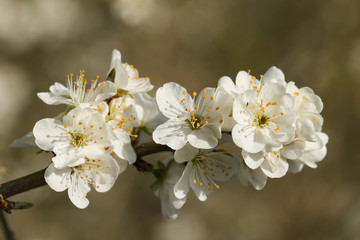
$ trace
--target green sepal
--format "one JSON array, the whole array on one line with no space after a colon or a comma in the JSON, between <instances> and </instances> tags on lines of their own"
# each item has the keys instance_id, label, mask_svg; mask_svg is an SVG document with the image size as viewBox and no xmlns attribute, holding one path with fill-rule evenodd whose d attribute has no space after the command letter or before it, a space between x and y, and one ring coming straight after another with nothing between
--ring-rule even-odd
<instances>
[{"instance_id":1,"label":"green sepal","mask_svg":"<svg viewBox=\"0 0 360 240\"><path fill-rule=\"evenodd\" d=\"M114 82L116 73L115 68L113 68L108 75L106 79L108 81Z\"/></svg>"},{"instance_id":2,"label":"green sepal","mask_svg":"<svg viewBox=\"0 0 360 240\"><path fill-rule=\"evenodd\" d=\"M68 106L68 107L65 112L65 114L67 114L72 110L76 108L76 106L75 105L72 105Z\"/></svg>"}]
</instances>

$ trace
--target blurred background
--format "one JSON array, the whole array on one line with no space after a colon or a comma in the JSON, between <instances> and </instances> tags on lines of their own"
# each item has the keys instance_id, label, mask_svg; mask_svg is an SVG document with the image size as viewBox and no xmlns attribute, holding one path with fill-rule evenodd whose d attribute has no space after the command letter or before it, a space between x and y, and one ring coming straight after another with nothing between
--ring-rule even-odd
<instances>
[{"instance_id":1,"label":"blurred background","mask_svg":"<svg viewBox=\"0 0 360 240\"><path fill-rule=\"evenodd\" d=\"M156 89L166 82L175 81L190 90L198 91L207 86L215 87L219 78L226 75L234 79L238 71L251 69L257 77L273 65L283 70L287 81L295 81L298 87L309 86L322 98L324 105L323 116L325 120L323 131L329 135L328 154L317 169L306 168L297 175L289 174L280 180L270 179L263 191L243 187L238 181L226 182L203 203L197 200L191 193L177 220L170 222L162 219L159 201L149 187L154 179L150 174L139 173L131 166L121 175L111 191L104 194L89 193L90 205L86 210L78 210L69 200L66 192L56 193L46 186L12 197L11 200L28 201L36 204L31 210L15 211L6 217L18 240L53 239L147 239L166 240L170 239L209 240L221 239L238 240L273 239L360 239L360 155L358 150L360 131L360 58L360 2L356 0L306 0L300 1L278 0L110 0L103 1L86 0L0 0L0 165L9 171L0 175L0 183L32 173L47 166L52 158L46 154L36 155L37 149L8 149L8 145L15 139L31 131L36 121L47 116L54 116L64 110L64 106L47 106L36 97L36 93L46 91L56 81L64 83L66 75L84 69L87 77L92 78L99 74L103 79L108 71L112 49L120 49L125 62L133 64L140 72L140 76L149 76Z\"/></svg>"}]
</instances>

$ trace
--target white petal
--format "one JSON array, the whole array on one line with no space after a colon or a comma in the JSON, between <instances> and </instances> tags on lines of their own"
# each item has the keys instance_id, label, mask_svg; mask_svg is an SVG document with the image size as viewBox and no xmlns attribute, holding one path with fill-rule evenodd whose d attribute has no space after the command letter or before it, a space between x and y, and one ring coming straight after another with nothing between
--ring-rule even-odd
<instances>
[{"instance_id":1,"label":"white petal","mask_svg":"<svg viewBox=\"0 0 360 240\"><path fill-rule=\"evenodd\" d=\"M190 187L189 183L190 175L192 174L193 170L193 164L192 162L188 162L180 178L176 183L174 187L174 192L175 196L179 199L185 198L189 191Z\"/></svg>"},{"instance_id":2,"label":"white petal","mask_svg":"<svg viewBox=\"0 0 360 240\"><path fill-rule=\"evenodd\" d=\"M244 160L240 160L241 162L239 164L239 169L238 176L240 181L243 186L248 187L249 175L249 170L248 168L243 161Z\"/></svg>"},{"instance_id":3,"label":"white petal","mask_svg":"<svg viewBox=\"0 0 360 240\"><path fill-rule=\"evenodd\" d=\"M62 123L58 120L50 118L46 118L46 119L39 120L35 125L33 129L33 133L35 137L35 141L38 147L42 149L47 151L51 151L57 142L62 141L65 133L66 135L66 131Z\"/></svg>"},{"instance_id":4,"label":"white petal","mask_svg":"<svg viewBox=\"0 0 360 240\"><path fill-rule=\"evenodd\" d=\"M205 188L205 186L200 187L199 185L195 184L196 185L192 185L193 190L195 194L200 201L206 201L207 199L207 194L205 193L203 188Z\"/></svg>"},{"instance_id":5,"label":"white petal","mask_svg":"<svg viewBox=\"0 0 360 240\"><path fill-rule=\"evenodd\" d=\"M49 166L46 170L44 176L46 183L54 190L58 192L64 191L65 190L69 187L71 182L70 179L70 175L72 170L71 168L57 169L55 168L53 163L49 165Z\"/></svg>"},{"instance_id":6,"label":"white petal","mask_svg":"<svg viewBox=\"0 0 360 240\"><path fill-rule=\"evenodd\" d=\"M283 150L281 150L281 154L284 158L293 160L297 159L301 157L304 151L305 147L305 142L302 140L294 140L294 141L287 145L285 145Z\"/></svg>"},{"instance_id":7,"label":"white petal","mask_svg":"<svg viewBox=\"0 0 360 240\"><path fill-rule=\"evenodd\" d=\"M175 83L171 82L165 84L157 90L156 95L156 99L159 109L162 113L162 114L171 119L176 119L178 115L181 118L190 114L184 110L187 109L192 110L194 105L193 100L187 92L185 88ZM185 99L185 101L181 100Z\"/></svg>"},{"instance_id":8,"label":"white petal","mask_svg":"<svg viewBox=\"0 0 360 240\"><path fill-rule=\"evenodd\" d=\"M285 86L282 85L277 83L266 83L262 88L261 92L260 90L259 98L262 99L266 102L270 102L279 100L283 97L286 92L286 90Z\"/></svg>"},{"instance_id":9,"label":"white petal","mask_svg":"<svg viewBox=\"0 0 360 240\"><path fill-rule=\"evenodd\" d=\"M101 157L97 163L97 164L101 164L101 166L93 169L97 169L92 172L92 177L96 186L96 188L94 185L96 191L101 192L106 192L110 190L114 184L120 172L120 167L116 161L111 156L107 155L108 156ZM126 161L122 160L120 160L122 164L122 166L126 166Z\"/></svg>"},{"instance_id":10,"label":"white petal","mask_svg":"<svg viewBox=\"0 0 360 240\"><path fill-rule=\"evenodd\" d=\"M175 151L174 156L175 161L179 163L188 162L194 159L194 158L199 152L199 150L188 143L183 147L182 148Z\"/></svg>"},{"instance_id":11,"label":"white petal","mask_svg":"<svg viewBox=\"0 0 360 240\"><path fill-rule=\"evenodd\" d=\"M90 108L94 110L99 112L104 118L108 115L109 111L109 107L107 103L103 101L96 103L90 106ZM81 104L80 105L81 107Z\"/></svg>"},{"instance_id":12,"label":"white petal","mask_svg":"<svg viewBox=\"0 0 360 240\"><path fill-rule=\"evenodd\" d=\"M90 190L89 184L83 180L76 174L72 174L71 177L71 183L68 189L68 195L73 204L77 207L81 209L83 209L87 207L89 203L89 201L86 197L87 194Z\"/></svg>"},{"instance_id":13,"label":"white petal","mask_svg":"<svg viewBox=\"0 0 360 240\"><path fill-rule=\"evenodd\" d=\"M326 145L328 140L328 136L326 134L322 133L317 133L316 135L318 139L317 142L321 142L321 144L315 144L307 142L306 141L307 148L309 144L314 145L323 146L320 148L315 148L314 146L310 146L313 148L311 150L307 151L306 150L302 156L301 156L300 160L306 164L308 166L312 168L316 168L317 166L316 162L322 161L326 155L327 154L327 150Z\"/></svg>"},{"instance_id":14,"label":"white petal","mask_svg":"<svg viewBox=\"0 0 360 240\"><path fill-rule=\"evenodd\" d=\"M153 133L153 138L155 142L159 144L166 145L175 150L182 148L186 143L187 141L187 136L191 131L187 126L183 126L186 124L182 121L177 121L168 120L168 121L158 126Z\"/></svg>"},{"instance_id":15,"label":"white petal","mask_svg":"<svg viewBox=\"0 0 360 240\"><path fill-rule=\"evenodd\" d=\"M321 131L322 127L324 121L322 116L320 114L314 113L304 112L300 112L302 113L298 113L298 117L303 118L309 119L313 123L315 131Z\"/></svg>"},{"instance_id":16,"label":"white petal","mask_svg":"<svg viewBox=\"0 0 360 240\"><path fill-rule=\"evenodd\" d=\"M121 61L121 55L119 51L115 49L114 49L112 53L112 55L110 67L108 74L108 76L113 69L115 72L115 76L114 83L116 84L117 88L127 90L126 88L128 84L129 81L127 72Z\"/></svg>"},{"instance_id":17,"label":"white petal","mask_svg":"<svg viewBox=\"0 0 360 240\"><path fill-rule=\"evenodd\" d=\"M281 158L274 163L273 160L266 160L262 163L261 168L265 175L266 175L271 178L279 178L285 175L288 169L288 165L289 166L287 161Z\"/></svg>"},{"instance_id":18,"label":"white petal","mask_svg":"<svg viewBox=\"0 0 360 240\"><path fill-rule=\"evenodd\" d=\"M78 157L78 155L75 155L70 153L67 153L63 154L58 154L52 158L52 162L54 163L54 167L58 169L62 169L67 167L70 166L76 166L84 162L86 160L82 157Z\"/></svg>"},{"instance_id":19,"label":"white petal","mask_svg":"<svg viewBox=\"0 0 360 240\"><path fill-rule=\"evenodd\" d=\"M302 161L296 160L289 160L288 163L289 163L289 167L288 171L292 173L297 173L301 171L303 169L304 163L300 162Z\"/></svg>"},{"instance_id":20,"label":"white petal","mask_svg":"<svg viewBox=\"0 0 360 240\"><path fill-rule=\"evenodd\" d=\"M251 76L248 72L244 71L239 71L236 77L236 81L237 91L238 94L241 94L246 91L250 89L251 83L249 82L255 82L255 80L253 80Z\"/></svg>"},{"instance_id":21,"label":"white petal","mask_svg":"<svg viewBox=\"0 0 360 240\"><path fill-rule=\"evenodd\" d=\"M248 124L252 122L253 120L251 115L247 108L247 105L253 100L255 96L253 91L247 91L235 98L233 108L233 117L236 122L240 124Z\"/></svg>"},{"instance_id":22,"label":"white petal","mask_svg":"<svg viewBox=\"0 0 360 240\"><path fill-rule=\"evenodd\" d=\"M224 119L225 124L228 118L232 120L231 122L233 122L233 121L232 117L228 117L233 114L232 113L234 99L232 95L225 90L222 86L220 86L216 89L215 96L215 105L217 106L221 106L219 110L223 117L220 119ZM231 130L233 126L232 127L228 127L228 131L232 131ZM224 125L223 128L224 130Z\"/></svg>"},{"instance_id":23,"label":"white petal","mask_svg":"<svg viewBox=\"0 0 360 240\"><path fill-rule=\"evenodd\" d=\"M288 82L286 88L286 92L292 95L295 93L293 92L298 92L299 90L296 86L294 82L293 81L289 81L291 82Z\"/></svg>"},{"instance_id":24,"label":"white petal","mask_svg":"<svg viewBox=\"0 0 360 240\"><path fill-rule=\"evenodd\" d=\"M259 169L252 170L249 177L249 181L253 186L256 190L261 190L265 187L267 180L268 177L265 175L261 169L262 168L257 168Z\"/></svg>"},{"instance_id":25,"label":"white petal","mask_svg":"<svg viewBox=\"0 0 360 240\"><path fill-rule=\"evenodd\" d=\"M264 160L263 152L254 153L250 153L244 150L242 150L242 155L247 166L252 169L256 169L261 165Z\"/></svg>"},{"instance_id":26,"label":"white petal","mask_svg":"<svg viewBox=\"0 0 360 240\"><path fill-rule=\"evenodd\" d=\"M136 154L131 144L131 141L129 135L121 130L113 130L113 134L115 138L112 140L112 144L114 148L114 153L115 151L116 155L122 159L126 160L131 164L133 164L136 160Z\"/></svg>"},{"instance_id":27,"label":"white petal","mask_svg":"<svg viewBox=\"0 0 360 240\"><path fill-rule=\"evenodd\" d=\"M315 132L314 126L311 120L304 118L298 118L296 122L296 133L297 137L302 139L306 141L313 141L313 136Z\"/></svg>"},{"instance_id":28,"label":"white petal","mask_svg":"<svg viewBox=\"0 0 360 240\"><path fill-rule=\"evenodd\" d=\"M216 146L218 142L218 139L214 136L214 132L205 126L206 127L204 127L200 129L191 131L187 136L187 139L191 145L197 148L204 149L208 149L212 148Z\"/></svg>"},{"instance_id":29,"label":"white petal","mask_svg":"<svg viewBox=\"0 0 360 240\"><path fill-rule=\"evenodd\" d=\"M322 132L317 132L317 136L320 138L324 145L326 145L327 144L329 139L328 135Z\"/></svg>"},{"instance_id":30,"label":"white petal","mask_svg":"<svg viewBox=\"0 0 360 240\"><path fill-rule=\"evenodd\" d=\"M276 67L275 66L271 66L264 75L261 80L264 83L278 83L284 86L286 85L285 78L285 77L282 71Z\"/></svg>"},{"instance_id":31,"label":"white petal","mask_svg":"<svg viewBox=\"0 0 360 240\"><path fill-rule=\"evenodd\" d=\"M11 148L15 148L30 147L37 146L35 142L35 138L33 134L33 132L29 132L24 136L18 139L17 139L12 143L11 143L9 147Z\"/></svg>"},{"instance_id":32,"label":"white petal","mask_svg":"<svg viewBox=\"0 0 360 240\"><path fill-rule=\"evenodd\" d=\"M224 89L233 97L235 97L238 93L236 87L234 83L231 79L232 78L226 77L228 76L224 76L220 78L218 82L218 86L220 87L220 86Z\"/></svg>"},{"instance_id":33,"label":"white petal","mask_svg":"<svg viewBox=\"0 0 360 240\"><path fill-rule=\"evenodd\" d=\"M181 199L176 198L174 194L174 185L172 184L168 184L164 183L164 185L159 188L155 193L156 196L160 197L162 213L165 218L169 220L174 220L177 218L178 214L178 210L183 206L186 201L186 197Z\"/></svg>"},{"instance_id":34,"label":"white petal","mask_svg":"<svg viewBox=\"0 0 360 240\"><path fill-rule=\"evenodd\" d=\"M248 152L252 153L256 153L264 149L265 145L264 143L258 141L258 136L260 136L260 132L256 133L254 132L255 128L255 127L237 124L235 126L232 131L232 135L234 143L241 148L242 148Z\"/></svg>"},{"instance_id":35,"label":"white petal","mask_svg":"<svg viewBox=\"0 0 360 240\"><path fill-rule=\"evenodd\" d=\"M37 93L37 96L44 102L49 105L55 105L64 104L71 105L72 103L72 102L69 98L54 94L55 93L47 92L39 92L41 93Z\"/></svg>"},{"instance_id":36,"label":"white petal","mask_svg":"<svg viewBox=\"0 0 360 240\"><path fill-rule=\"evenodd\" d=\"M138 79L131 79L131 81L129 81L129 83L127 87L127 89L129 92L129 94L135 94L143 92L148 92L152 90L154 86L150 83L150 81L145 78L140 78Z\"/></svg>"},{"instance_id":37,"label":"white petal","mask_svg":"<svg viewBox=\"0 0 360 240\"><path fill-rule=\"evenodd\" d=\"M102 87L98 88L100 90L96 92L97 96L96 94L95 102L99 102L104 100L113 96L117 93L117 88L115 84L109 81L105 81L105 84L104 84L97 85Z\"/></svg>"},{"instance_id":38,"label":"white petal","mask_svg":"<svg viewBox=\"0 0 360 240\"><path fill-rule=\"evenodd\" d=\"M70 97L69 89L63 85L57 82L55 82L54 85L50 86L50 91L55 94L57 95L61 95L65 97Z\"/></svg>"},{"instance_id":39,"label":"white petal","mask_svg":"<svg viewBox=\"0 0 360 240\"><path fill-rule=\"evenodd\" d=\"M148 124L151 124L153 120L157 118L160 112L159 111L156 102L156 100L148 94L146 93L139 93L134 96L134 103L142 108L143 114L144 115L140 116L142 121L143 121L144 125L148 126Z\"/></svg>"}]
</instances>

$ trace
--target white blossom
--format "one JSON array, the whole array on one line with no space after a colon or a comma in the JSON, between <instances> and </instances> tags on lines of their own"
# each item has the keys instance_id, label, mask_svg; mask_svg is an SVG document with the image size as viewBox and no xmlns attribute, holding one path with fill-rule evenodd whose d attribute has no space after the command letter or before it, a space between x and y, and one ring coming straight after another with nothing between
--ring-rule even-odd
<instances>
[{"instance_id":1,"label":"white blossom","mask_svg":"<svg viewBox=\"0 0 360 240\"><path fill-rule=\"evenodd\" d=\"M90 82L85 78L84 71L80 71L80 76L75 76L72 74L67 76L67 87L57 82L50 87L50 92L42 92L37 94L39 98L47 104L52 105L57 105L62 104L78 106L83 107L88 107L92 105L102 101L115 95L117 91L115 84L109 81L104 81L98 84L98 75L95 80L90 80Z\"/></svg>"},{"instance_id":2,"label":"white blossom","mask_svg":"<svg viewBox=\"0 0 360 240\"><path fill-rule=\"evenodd\" d=\"M136 133L137 137L137 144L140 144L149 140L152 136L152 134L156 127L165 122L166 118L162 115L157 106L155 99L146 93L139 93L134 95L133 103L124 109L123 113L123 117L130 120L123 124L131 128Z\"/></svg>"},{"instance_id":3,"label":"white blossom","mask_svg":"<svg viewBox=\"0 0 360 240\"><path fill-rule=\"evenodd\" d=\"M120 173L126 169L127 161L119 160L119 165L110 155L105 155L98 158L85 158L84 162L78 165L71 166L66 166L60 169L56 168L52 162L45 172L45 179L48 185L54 190L58 192L62 192L68 189L68 195L73 204L77 207L82 209L88 207L89 201L86 197L88 192L91 190L92 185L97 192L106 192L112 187Z\"/></svg>"},{"instance_id":4,"label":"white blossom","mask_svg":"<svg viewBox=\"0 0 360 240\"><path fill-rule=\"evenodd\" d=\"M237 166L235 172L232 178L237 179L239 179L242 185L246 187L248 187L249 183L257 190L262 190L265 186L268 178L261 169L262 168L253 169L249 168L245 162L242 156L242 149L238 148L234 143L232 140L231 135L225 134L224 134L222 140L221 138L222 146L222 147L227 149L228 150L230 155L234 157L237 161L236 160Z\"/></svg>"},{"instance_id":5,"label":"white blossom","mask_svg":"<svg viewBox=\"0 0 360 240\"><path fill-rule=\"evenodd\" d=\"M186 203L187 197L185 196L179 199L175 195L174 191L174 187L176 183L180 178L184 170L185 165L176 163L175 161L168 161L171 159L166 159L163 163L168 166L165 177L162 180L160 187L156 188L155 195L160 198L161 202L162 215L169 220L175 220L178 215L178 210Z\"/></svg>"},{"instance_id":6,"label":"white blossom","mask_svg":"<svg viewBox=\"0 0 360 240\"><path fill-rule=\"evenodd\" d=\"M34 127L33 132L37 146L46 151L53 151L56 156L52 158L55 168L63 168L67 166L76 166L85 162L85 157L94 158L108 154L112 151L111 142L108 133L108 127L102 115L94 110L87 108L75 108L62 118L62 121L54 118L49 118L43 119L37 122Z\"/></svg>"},{"instance_id":7,"label":"white blossom","mask_svg":"<svg viewBox=\"0 0 360 240\"><path fill-rule=\"evenodd\" d=\"M248 183L249 183L257 190L262 190L265 186L268 178L261 169L261 168L254 169L250 169L242 159L241 160L240 166L239 168L238 177L240 181L243 186L248 187Z\"/></svg>"},{"instance_id":8,"label":"white blossom","mask_svg":"<svg viewBox=\"0 0 360 240\"><path fill-rule=\"evenodd\" d=\"M107 123L110 128L110 135L111 143L114 149L113 150L119 158L126 159L131 164L136 161L136 155L134 150L132 147L132 141L131 137L136 137L132 135L132 129L126 125L127 122L132 121L131 117L125 119L124 112L127 108L133 104L133 99L124 96L113 99L110 103L109 111L109 115L106 117Z\"/></svg>"},{"instance_id":9,"label":"white blossom","mask_svg":"<svg viewBox=\"0 0 360 240\"><path fill-rule=\"evenodd\" d=\"M248 90L254 90L254 87L258 87L260 85L260 81L256 77L251 75L250 71L239 71L237 75L235 81L235 85L229 76L225 76L221 77L218 82L218 89L221 90L223 89L227 94L225 94L221 91L221 98L222 106L228 106L232 106L236 97ZM284 75L281 70L275 67L271 67L264 75L261 75L261 83L277 83L281 84L285 86L285 80ZM231 112L233 111L232 107L228 109L223 107L224 123L223 130L230 131L234 127L236 123L232 117L233 113Z\"/></svg>"},{"instance_id":10,"label":"white blossom","mask_svg":"<svg viewBox=\"0 0 360 240\"><path fill-rule=\"evenodd\" d=\"M244 159L244 161L249 168L253 170L260 168L264 174L268 177L273 178L278 178L282 177L287 173L289 166L288 162L283 157L280 153L280 151L268 152L262 151L255 153L250 153L244 150L242 150L242 154Z\"/></svg>"},{"instance_id":11,"label":"white blossom","mask_svg":"<svg viewBox=\"0 0 360 240\"><path fill-rule=\"evenodd\" d=\"M292 99L290 95L285 93L285 88L282 84L276 83L265 83L259 82L258 84L254 83L253 89L245 91L245 92L237 97L234 102L233 113L234 118L237 123L231 132L235 143L249 153L257 153L261 151L270 152L276 151L280 149L284 143L288 143L293 140L295 133L295 114L291 108L292 106Z\"/></svg>"},{"instance_id":12,"label":"white blossom","mask_svg":"<svg viewBox=\"0 0 360 240\"><path fill-rule=\"evenodd\" d=\"M186 163L185 169L181 177L176 183L174 188L175 196L178 198L184 198L188 193L191 187L200 201L205 201L210 193L215 189L219 189L218 181L223 182L231 179L236 171L237 167L236 159L229 155L226 150L216 149L210 150L198 149L193 147L188 143L184 147L176 151L174 155L176 163Z\"/></svg>"},{"instance_id":13,"label":"white blossom","mask_svg":"<svg viewBox=\"0 0 360 240\"><path fill-rule=\"evenodd\" d=\"M193 93L194 99L186 90L186 89L175 83L171 82L165 84L157 90L156 99L158 106L161 112L168 120L164 123L158 126L153 133L153 138L156 143L166 145L175 150L180 149L188 142L195 147L205 149L209 149L216 146L220 137L221 139L221 129L223 122L223 117L220 110L219 101L215 101L215 88L206 88L201 91L198 96L196 92Z\"/></svg>"},{"instance_id":14,"label":"white blossom","mask_svg":"<svg viewBox=\"0 0 360 240\"><path fill-rule=\"evenodd\" d=\"M295 141L285 146L283 151L288 159L289 165L289 172L296 173L302 170L303 166L306 165L312 168L316 168L319 161L323 160L327 152L326 145L328 141L328 136L324 133L321 132L324 119L320 114L323 108L323 104L321 98L315 94L310 87L297 88L294 82L289 82L287 85L287 92L292 96L294 104L293 105L293 109L297 117L296 124ZM290 148L290 154L288 153Z\"/></svg>"},{"instance_id":15,"label":"white blossom","mask_svg":"<svg viewBox=\"0 0 360 240\"><path fill-rule=\"evenodd\" d=\"M115 74L114 81L118 90L118 93L122 95L130 94L130 95L142 92L147 92L152 90L153 86L150 82L150 80L148 77L142 78L139 77L139 73L137 69L127 63L123 64L121 60L121 53L117 50L114 49L112 53L111 63L108 75Z\"/></svg>"}]
</instances>

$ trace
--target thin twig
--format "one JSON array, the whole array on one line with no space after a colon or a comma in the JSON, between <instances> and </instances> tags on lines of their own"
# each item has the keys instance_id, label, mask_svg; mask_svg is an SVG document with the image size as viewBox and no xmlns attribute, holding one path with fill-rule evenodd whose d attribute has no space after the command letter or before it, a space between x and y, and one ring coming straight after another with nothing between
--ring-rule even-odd
<instances>
[{"instance_id":1,"label":"thin twig","mask_svg":"<svg viewBox=\"0 0 360 240\"><path fill-rule=\"evenodd\" d=\"M7 240L15 240L15 237L8 224L5 216L3 211L0 210L0 218L1 222L4 232L6 239Z\"/></svg>"},{"instance_id":2,"label":"thin twig","mask_svg":"<svg viewBox=\"0 0 360 240\"><path fill-rule=\"evenodd\" d=\"M0 185L0 194L4 197L2 198L6 199L12 196L32 189L42 186L46 184L44 177L44 175L46 168L26 176L7 182Z\"/></svg>"}]
</instances>

